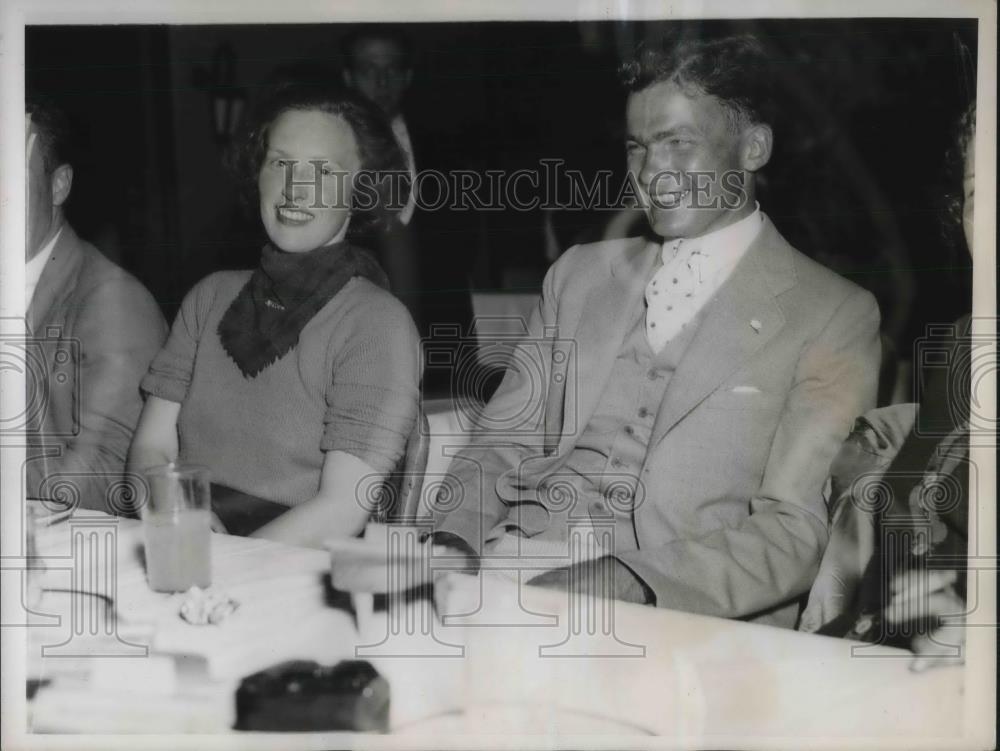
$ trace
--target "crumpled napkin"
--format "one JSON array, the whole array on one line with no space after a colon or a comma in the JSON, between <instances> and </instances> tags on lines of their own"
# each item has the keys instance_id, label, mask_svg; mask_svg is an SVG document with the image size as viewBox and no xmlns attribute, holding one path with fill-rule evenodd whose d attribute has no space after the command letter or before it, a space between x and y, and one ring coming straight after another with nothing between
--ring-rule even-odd
<instances>
[{"instance_id":1,"label":"crumpled napkin","mask_svg":"<svg viewBox=\"0 0 1000 751\"><path fill-rule=\"evenodd\" d=\"M240 603L225 593L210 588L202 589L193 585L185 594L179 613L184 620L193 625L216 625L221 623L238 608Z\"/></svg>"}]
</instances>

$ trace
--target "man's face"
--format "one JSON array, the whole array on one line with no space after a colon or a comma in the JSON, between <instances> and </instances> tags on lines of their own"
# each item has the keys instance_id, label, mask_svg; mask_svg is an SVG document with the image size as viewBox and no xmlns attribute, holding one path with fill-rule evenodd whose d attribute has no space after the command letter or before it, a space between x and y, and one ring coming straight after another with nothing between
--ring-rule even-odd
<instances>
[{"instance_id":1,"label":"man's face","mask_svg":"<svg viewBox=\"0 0 1000 751\"><path fill-rule=\"evenodd\" d=\"M346 82L383 110L390 119L398 113L402 97L411 80L412 71L406 66L403 53L395 43L390 40L376 39L363 39L355 46L352 67L344 73Z\"/></svg>"},{"instance_id":2,"label":"man's face","mask_svg":"<svg viewBox=\"0 0 1000 751\"><path fill-rule=\"evenodd\" d=\"M666 239L698 237L735 221L752 212L752 171L762 166L757 159L749 159L745 133L736 131L725 108L714 96L686 92L671 82L660 82L630 95L627 104L627 167L637 186L651 226L656 233ZM768 129L767 136L767 158L770 145Z\"/></svg>"},{"instance_id":3,"label":"man's face","mask_svg":"<svg viewBox=\"0 0 1000 751\"><path fill-rule=\"evenodd\" d=\"M289 110L279 116L269 128L268 147L258 177L261 219L269 238L275 246L286 252L307 252L333 243L342 236L350 217L351 194L353 178L360 168L357 142L351 127L342 117L315 110Z\"/></svg>"},{"instance_id":4,"label":"man's face","mask_svg":"<svg viewBox=\"0 0 1000 751\"><path fill-rule=\"evenodd\" d=\"M45 173L44 160L36 143L28 161L28 198L26 259L30 260L41 250L57 229L56 214L53 202L53 176Z\"/></svg>"}]
</instances>

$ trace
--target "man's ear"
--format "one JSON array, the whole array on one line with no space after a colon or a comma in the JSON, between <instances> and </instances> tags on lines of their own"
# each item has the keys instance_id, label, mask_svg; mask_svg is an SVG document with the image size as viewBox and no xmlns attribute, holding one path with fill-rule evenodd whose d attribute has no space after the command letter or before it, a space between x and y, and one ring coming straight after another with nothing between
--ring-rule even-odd
<instances>
[{"instance_id":1,"label":"man's ear","mask_svg":"<svg viewBox=\"0 0 1000 751\"><path fill-rule=\"evenodd\" d=\"M59 207L66 201L70 194L72 186L73 176L73 167L66 163L55 168L51 178L52 202L53 206Z\"/></svg>"},{"instance_id":2,"label":"man's ear","mask_svg":"<svg viewBox=\"0 0 1000 751\"><path fill-rule=\"evenodd\" d=\"M765 166L771 157L773 140L773 134L770 126L763 124L753 124L745 129L742 136L741 155L742 168L749 172L756 172Z\"/></svg>"}]
</instances>

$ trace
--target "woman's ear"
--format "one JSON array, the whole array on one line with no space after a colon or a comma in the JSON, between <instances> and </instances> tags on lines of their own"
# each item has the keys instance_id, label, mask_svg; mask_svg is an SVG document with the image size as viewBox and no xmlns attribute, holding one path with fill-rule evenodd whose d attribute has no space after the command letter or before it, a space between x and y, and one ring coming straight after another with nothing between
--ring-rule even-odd
<instances>
[{"instance_id":1,"label":"woman's ear","mask_svg":"<svg viewBox=\"0 0 1000 751\"><path fill-rule=\"evenodd\" d=\"M765 166L771 157L773 140L773 134L770 126L763 124L754 124L747 127L744 131L741 138L741 167L748 172L756 172Z\"/></svg>"}]
</instances>

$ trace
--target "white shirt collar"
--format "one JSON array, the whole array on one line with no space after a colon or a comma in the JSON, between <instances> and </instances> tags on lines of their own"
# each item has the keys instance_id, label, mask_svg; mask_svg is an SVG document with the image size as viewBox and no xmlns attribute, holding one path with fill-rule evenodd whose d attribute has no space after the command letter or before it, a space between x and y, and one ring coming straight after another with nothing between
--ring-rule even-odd
<instances>
[{"instance_id":1,"label":"white shirt collar","mask_svg":"<svg viewBox=\"0 0 1000 751\"><path fill-rule=\"evenodd\" d=\"M662 256L664 264L672 258L678 245L689 244L696 247L709 258L717 259L712 264L720 263L725 264L724 258L736 264L753 242L764 225L764 216L760 210L760 204L756 203L752 214L700 237L685 238L681 241L671 239L663 244Z\"/></svg>"},{"instance_id":2,"label":"white shirt collar","mask_svg":"<svg viewBox=\"0 0 1000 751\"><path fill-rule=\"evenodd\" d=\"M404 119L400 113L391 120L391 128L404 154L411 181L411 188L415 186L416 172L412 143ZM400 221L403 225L408 224L412 217L415 209L415 194L411 191L407 203L398 216Z\"/></svg>"},{"instance_id":3,"label":"white shirt collar","mask_svg":"<svg viewBox=\"0 0 1000 751\"><path fill-rule=\"evenodd\" d=\"M60 226L58 230L44 247L31 259L26 262L25 267L25 306L30 306L34 293L43 270L53 251L56 243L62 232L64 226Z\"/></svg>"},{"instance_id":4,"label":"white shirt collar","mask_svg":"<svg viewBox=\"0 0 1000 751\"><path fill-rule=\"evenodd\" d=\"M390 126L400 145L409 156L412 148L407 127L401 114L397 114L390 122Z\"/></svg>"}]
</instances>

